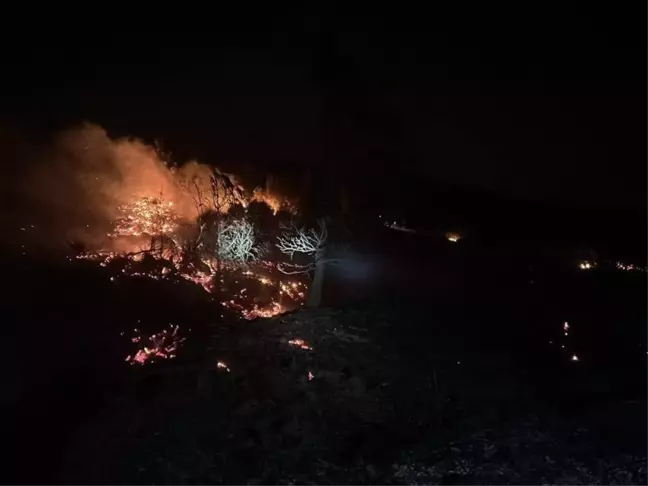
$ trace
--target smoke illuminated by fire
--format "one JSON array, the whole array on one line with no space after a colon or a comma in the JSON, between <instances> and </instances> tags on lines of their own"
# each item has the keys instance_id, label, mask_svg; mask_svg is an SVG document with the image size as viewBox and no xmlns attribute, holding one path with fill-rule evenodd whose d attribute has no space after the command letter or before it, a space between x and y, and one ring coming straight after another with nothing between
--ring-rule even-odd
<instances>
[{"instance_id":1,"label":"smoke illuminated by fire","mask_svg":"<svg viewBox=\"0 0 648 486\"><path fill-rule=\"evenodd\" d=\"M100 127L89 123L61 132L52 143L36 156L42 162L31 164L24 186L28 189L28 206L37 209L39 216L37 223L42 232L47 232L48 238L39 242L50 247L66 245L73 242L95 251L137 251L140 241L135 242L114 237L153 231L145 225L129 233L129 221L125 219L121 228L115 226L116 221L127 216L145 216L149 210L152 224L157 219L156 210L167 210L156 201L164 201L177 224L195 224L199 215L195 203L206 204L211 198L213 167L193 161L177 165L153 146L134 138L113 139ZM235 176L218 171L241 192L242 198L238 202L244 207L252 201L265 202L275 213L281 209L294 211L294 205L270 188L246 190ZM231 205L224 205L220 210L227 211Z\"/></svg>"}]
</instances>

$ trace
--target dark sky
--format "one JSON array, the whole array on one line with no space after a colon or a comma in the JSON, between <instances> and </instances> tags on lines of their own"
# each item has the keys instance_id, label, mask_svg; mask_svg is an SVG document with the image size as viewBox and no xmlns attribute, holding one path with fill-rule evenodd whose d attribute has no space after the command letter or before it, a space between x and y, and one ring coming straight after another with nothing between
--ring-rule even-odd
<instances>
[{"instance_id":1,"label":"dark sky","mask_svg":"<svg viewBox=\"0 0 648 486\"><path fill-rule=\"evenodd\" d=\"M177 32L142 28L109 32L98 28L51 37L51 41L13 48L9 38L4 43L6 88L1 95L5 116L46 131L85 119L103 125L111 134L161 138L179 157L197 157L218 163L293 164L350 168L383 177L395 168L455 184L465 184L523 196L590 207L646 208L646 39L635 34L645 31L645 14L581 9L539 9L524 5L524 10L474 11L432 13L393 11L383 15L366 12L360 17L321 14L227 19L208 31Z\"/></svg>"}]
</instances>

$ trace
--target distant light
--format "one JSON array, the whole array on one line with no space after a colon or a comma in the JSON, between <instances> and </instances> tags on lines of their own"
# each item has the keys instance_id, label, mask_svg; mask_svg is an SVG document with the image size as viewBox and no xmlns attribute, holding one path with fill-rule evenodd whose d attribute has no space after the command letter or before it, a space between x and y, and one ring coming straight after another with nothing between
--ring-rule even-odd
<instances>
[{"instance_id":1,"label":"distant light","mask_svg":"<svg viewBox=\"0 0 648 486\"><path fill-rule=\"evenodd\" d=\"M579 362L579 357L578 359L577 355L573 354L575 355L572 355L571 361L577 362L578 360Z\"/></svg>"}]
</instances>

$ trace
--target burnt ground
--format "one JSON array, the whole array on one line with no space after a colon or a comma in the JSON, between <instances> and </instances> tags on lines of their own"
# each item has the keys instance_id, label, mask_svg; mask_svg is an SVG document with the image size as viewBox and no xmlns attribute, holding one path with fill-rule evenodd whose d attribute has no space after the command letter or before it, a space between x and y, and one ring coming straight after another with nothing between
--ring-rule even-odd
<instances>
[{"instance_id":1,"label":"burnt ground","mask_svg":"<svg viewBox=\"0 0 648 486\"><path fill-rule=\"evenodd\" d=\"M379 245L368 245L351 261L328 272L325 309L298 311L271 319L245 323L219 319L219 307L194 286L138 280L111 283L102 269L16 260L11 267L5 321L5 441L10 452L5 473L9 483L187 483L604 484L646 484L646 274L625 274L601 269L588 273L577 270L571 257L521 242L458 243L386 233ZM125 365L122 332L137 323L152 332L172 321L191 331L177 359L139 368ZM304 350L287 344L291 338L303 338L314 349ZM562 322L570 322L570 335L563 336ZM217 367L218 360L226 363L230 371Z\"/></svg>"}]
</instances>

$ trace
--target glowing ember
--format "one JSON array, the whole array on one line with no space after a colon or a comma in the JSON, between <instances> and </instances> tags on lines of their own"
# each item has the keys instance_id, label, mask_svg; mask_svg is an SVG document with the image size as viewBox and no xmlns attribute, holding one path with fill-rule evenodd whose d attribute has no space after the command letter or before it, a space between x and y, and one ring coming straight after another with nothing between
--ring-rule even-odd
<instances>
[{"instance_id":1,"label":"glowing ember","mask_svg":"<svg viewBox=\"0 0 648 486\"><path fill-rule=\"evenodd\" d=\"M312 350L312 347L308 346L305 341L301 339L293 339L295 340L291 340L287 343L293 346L300 347L301 349L308 350Z\"/></svg>"},{"instance_id":2,"label":"glowing ember","mask_svg":"<svg viewBox=\"0 0 648 486\"><path fill-rule=\"evenodd\" d=\"M455 243L459 241L461 238L461 236L457 233L453 232L450 232L446 233L446 239L451 242Z\"/></svg>"},{"instance_id":3,"label":"glowing ember","mask_svg":"<svg viewBox=\"0 0 648 486\"><path fill-rule=\"evenodd\" d=\"M130 204L120 206L119 209L123 216L117 221L113 233L107 235L113 238L131 236L140 236L144 235L153 237L174 232L178 226L178 216L173 212L173 202L166 202L161 198L154 198L144 197Z\"/></svg>"},{"instance_id":4,"label":"glowing ember","mask_svg":"<svg viewBox=\"0 0 648 486\"><path fill-rule=\"evenodd\" d=\"M280 291L279 291L281 295L286 295L290 298L296 301L302 301L305 297L305 292L306 288L305 284L299 282L295 282L285 283L281 282L280 285Z\"/></svg>"},{"instance_id":5,"label":"glowing ember","mask_svg":"<svg viewBox=\"0 0 648 486\"><path fill-rule=\"evenodd\" d=\"M176 357L175 353L179 347L186 339L178 336L179 326L171 326L171 330L164 330L146 338L140 335L131 338L132 343L140 343L144 342L147 344L140 347L134 355L129 354L124 360L132 365L136 364L143 365L148 362L153 362L154 358L167 359L172 359ZM134 332L139 332L136 328Z\"/></svg>"},{"instance_id":6,"label":"glowing ember","mask_svg":"<svg viewBox=\"0 0 648 486\"><path fill-rule=\"evenodd\" d=\"M213 288L213 281L214 273L208 273L200 271L195 271L195 273L180 273L181 277L203 287L203 289L209 293L211 293Z\"/></svg>"},{"instance_id":7,"label":"glowing ember","mask_svg":"<svg viewBox=\"0 0 648 486\"><path fill-rule=\"evenodd\" d=\"M635 264L626 264L622 262L615 262L615 268L619 270L625 271L629 271L646 272L646 269L642 267L634 265Z\"/></svg>"},{"instance_id":8,"label":"glowing ember","mask_svg":"<svg viewBox=\"0 0 648 486\"><path fill-rule=\"evenodd\" d=\"M263 306L256 304L252 304L252 306L247 308L233 300L222 302L222 305L237 312L246 320L253 320L257 318L269 318L284 313L287 309L277 302L273 301L270 304Z\"/></svg>"},{"instance_id":9,"label":"glowing ember","mask_svg":"<svg viewBox=\"0 0 648 486\"><path fill-rule=\"evenodd\" d=\"M228 372L231 372L230 368L223 362L222 361L218 361L217 364L217 368L219 369L223 369Z\"/></svg>"},{"instance_id":10,"label":"glowing ember","mask_svg":"<svg viewBox=\"0 0 648 486\"><path fill-rule=\"evenodd\" d=\"M590 270L594 268L595 267L595 263L588 261L584 261L579 263L579 268L582 270Z\"/></svg>"},{"instance_id":11,"label":"glowing ember","mask_svg":"<svg viewBox=\"0 0 648 486\"><path fill-rule=\"evenodd\" d=\"M240 272L242 278L234 280L236 284L246 286L237 290L230 289L230 298L220 303L225 307L233 311L245 319L250 320L258 318L268 318L281 314L298 305L304 300L307 286L300 282L283 282L279 280L273 280L265 276L267 270L261 269L263 273L256 273L250 269ZM255 297L257 291L266 292L263 287L267 287L274 297L270 297L268 303L261 303ZM262 287L255 287L252 283L245 285L247 280L258 282ZM261 267L265 267L264 262L259 262ZM275 271L275 267L269 267Z\"/></svg>"},{"instance_id":12,"label":"glowing ember","mask_svg":"<svg viewBox=\"0 0 648 486\"><path fill-rule=\"evenodd\" d=\"M246 309L241 311L241 313L246 320L252 320L258 318L269 318L286 312L286 309L282 305L277 302L272 301L269 305L265 306L259 306L255 304L251 309Z\"/></svg>"}]
</instances>

